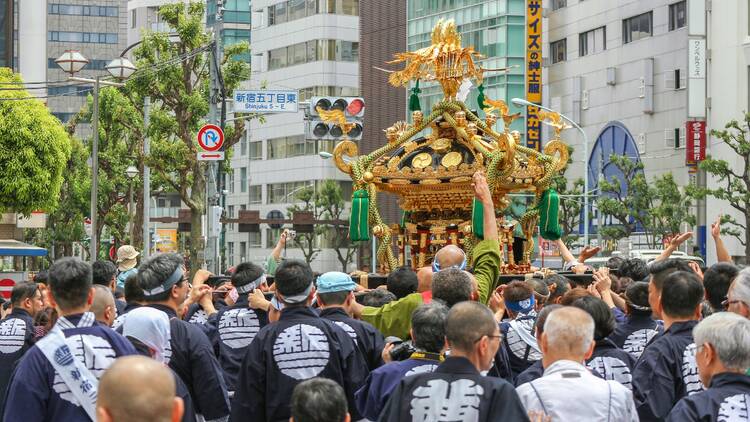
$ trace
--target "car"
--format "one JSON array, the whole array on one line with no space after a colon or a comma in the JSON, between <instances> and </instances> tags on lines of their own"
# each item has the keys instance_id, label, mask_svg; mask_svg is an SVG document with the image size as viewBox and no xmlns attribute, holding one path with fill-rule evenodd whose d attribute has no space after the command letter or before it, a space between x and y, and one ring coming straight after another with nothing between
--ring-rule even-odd
<instances>
[{"instance_id":1,"label":"car","mask_svg":"<svg viewBox=\"0 0 750 422\"><path fill-rule=\"evenodd\" d=\"M649 264L655 260L662 254L663 250L653 249L639 249L635 250L632 250L627 254L620 253L619 251L614 251L611 256L593 257L585 261L586 264L596 268L606 265L607 261L613 256L621 256L624 258L639 258ZM705 266L705 262L702 257L689 255L681 251L675 251L671 254L670 259L678 259L695 262L703 269Z\"/></svg>"}]
</instances>

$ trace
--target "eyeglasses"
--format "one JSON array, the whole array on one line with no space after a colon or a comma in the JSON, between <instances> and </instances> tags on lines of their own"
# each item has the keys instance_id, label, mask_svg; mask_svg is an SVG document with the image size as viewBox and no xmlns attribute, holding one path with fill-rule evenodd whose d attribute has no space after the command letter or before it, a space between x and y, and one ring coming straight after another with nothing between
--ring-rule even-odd
<instances>
[{"instance_id":1,"label":"eyeglasses","mask_svg":"<svg viewBox=\"0 0 750 422\"><path fill-rule=\"evenodd\" d=\"M725 309L729 306L736 303L741 303L745 305L746 306L748 306L744 301L740 300L730 300L728 298L721 302L721 304Z\"/></svg>"},{"instance_id":2,"label":"eyeglasses","mask_svg":"<svg viewBox=\"0 0 750 422\"><path fill-rule=\"evenodd\" d=\"M482 340L482 338L486 337L491 338L496 338L501 339L502 337L502 335L483 335L481 336L472 343L474 343L478 342Z\"/></svg>"}]
</instances>

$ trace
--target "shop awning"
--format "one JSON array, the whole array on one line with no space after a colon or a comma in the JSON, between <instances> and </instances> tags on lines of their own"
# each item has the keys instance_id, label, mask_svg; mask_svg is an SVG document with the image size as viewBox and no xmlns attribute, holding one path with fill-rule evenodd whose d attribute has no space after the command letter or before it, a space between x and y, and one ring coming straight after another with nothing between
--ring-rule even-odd
<instances>
[{"instance_id":1,"label":"shop awning","mask_svg":"<svg viewBox=\"0 0 750 422\"><path fill-rule=\"evenodd\" d=\"M48 252L45 248L38 247L14 240L4 240L0 240L0 256L46 256Z\"/></svg>"}]
</instances>

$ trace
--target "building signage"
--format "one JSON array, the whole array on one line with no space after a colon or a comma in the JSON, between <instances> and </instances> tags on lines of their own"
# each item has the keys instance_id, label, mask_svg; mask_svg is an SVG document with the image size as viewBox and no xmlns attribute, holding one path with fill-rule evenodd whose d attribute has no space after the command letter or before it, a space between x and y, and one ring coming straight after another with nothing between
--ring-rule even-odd
<instances>
[{"instance_id":1,"label":"building signage","mask_svg":"<svg viewBox=\"0 0 750 422\"><path fill-rule=\"evenodd\" d=\"M235 91L233 96L234 100L234 113L262 113L291 112L296 113L298 110L298 99L299 101L298 91L262 90L247 90L243 91Z\"/></svg>"},{"instance_id":2,"label":"building signage","mask_svg":"<svg viewBox=\"0 0 750 422\"><path fill-rule=\"evenodd\" d=\"M706 121L688 121L686 131L686 164L689 166L696 167L701 161L705 160L706 142Z\"/></svg>"},{"instance_id":3,"label":"building signage","mask_svg":"<svg viewBox=\"0 0 750 422\"><path fill-rule=\"evenodd\" d=\"M689 37L688 42L688 118L706 119L706 38Z\"/></svg>"},{"instance_id":4,"label":"building signage","mask_svg":"<svg viewBox=\"0 0 750 422\"><path fill-rule=\"evenodd\" d=\"M542 0L526 0L526 31L527 35L526 48L526 97L527 101L538 104L542 102ZM541 122L538 117L539 108L530 106L527 107L526 122L526 143L527 147L541 150Z\"/></svg>"}]
</instances>

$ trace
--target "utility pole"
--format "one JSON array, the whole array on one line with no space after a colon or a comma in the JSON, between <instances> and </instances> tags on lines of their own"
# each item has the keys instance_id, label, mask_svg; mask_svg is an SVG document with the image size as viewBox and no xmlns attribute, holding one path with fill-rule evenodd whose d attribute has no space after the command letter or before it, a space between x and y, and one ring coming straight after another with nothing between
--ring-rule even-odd
<instances>
[{"instance_id":1,"label":"utility pole","mask_svg":"<svg viewBox=\"0 0 750 422\"><path fill-rule=\"evenodd\" d=\"M151 197L150 186L150 168L145 162L150 153L150 143L147 133L150 122L150 96L144 97L144 139L143 152L144 156L143 177L143 211L144 221L142 229L143 231L143 248L142 259L147 258L150 254L150 246L151 240L149 226L150 228L150 201Z\"/></svg>"},{"instance_id":2,"label":"utility pole","mask_svg":"<svg viewBox=\"0 0 750 422\"><path fill-rule=\"evenodd\" d=\"M206 189L206 235L205 260L207 269L216 274L220 272L218 254L219 249L218 245L217 226L218 222L214 220L211 206L219 206L218 179L218 162L210 161L207 166ZM216 0L217 7L213 29L213 46L212 57L210 61L210 77L209 120L212 124L221 125L221 118L218 106L222 92L220 77L222 56L223 0Z\"/></svg>"}]
</instances>

